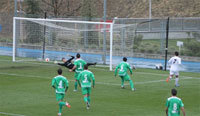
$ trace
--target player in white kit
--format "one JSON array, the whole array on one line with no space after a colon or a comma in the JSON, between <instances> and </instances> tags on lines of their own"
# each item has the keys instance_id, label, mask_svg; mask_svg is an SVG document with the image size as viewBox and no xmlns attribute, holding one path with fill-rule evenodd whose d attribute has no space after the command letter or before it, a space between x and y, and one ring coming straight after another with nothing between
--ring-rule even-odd
<instances>
[{"instance_id":1,"label":"player in white kit","mask_svg":"<svg viewBox=\"0 0 200 116\"><path fill-rule=\"evenodd\" d=\"M181 62L181 58L177 56L179 56L179 53L177 52L175 52L175 56L171 58L168 62L168 63L170 66L170 74L168 78L166 79L166 83L167 82L172 79L173 75L177 76L176 77L175 82L175 86L177 87L180 85L178 84L179 78L179 74Z\"/></svg>"}]
</instances>

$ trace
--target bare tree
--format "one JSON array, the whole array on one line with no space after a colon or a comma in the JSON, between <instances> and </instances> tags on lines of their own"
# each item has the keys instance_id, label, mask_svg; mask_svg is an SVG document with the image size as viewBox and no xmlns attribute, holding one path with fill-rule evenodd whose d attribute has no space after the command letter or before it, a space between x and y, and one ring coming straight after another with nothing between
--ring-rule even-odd
<instances>
[{"instance_id":1,"label":"bare tree","mask_svg":"<svg viewBox=\"0 0 200 116\"><path fill-rule=\"evenodd\" d=\"M82 0L40 0L42 1L41 3L41 7L43 8L40 8L44 10L43 11L47 12L47 13L56 17L61 16L76 16L74 15L79 14L79 12L82 6L81 2L80 1Z\"/></svg>"}]
</instances>

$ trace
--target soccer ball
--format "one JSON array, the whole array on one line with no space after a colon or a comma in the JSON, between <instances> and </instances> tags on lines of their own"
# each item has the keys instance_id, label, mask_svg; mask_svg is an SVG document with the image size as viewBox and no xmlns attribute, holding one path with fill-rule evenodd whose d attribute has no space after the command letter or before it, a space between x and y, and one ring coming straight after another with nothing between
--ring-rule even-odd
<instances>
[{"instance_id":1,"label":"soccer ball","mask_svg":"<svg viewBox=\"0 0 200 116\"><path fill-rule=\"evenodd\" d=\"M54 61L54 64L57 64L57 61Z\"/></svg>"},{"instance_id":2,"label":"soccer ball","mask_svg":"<svg viewBox=\"0 0 200 116\"><path fill-rule=\"evenodd\" d=\"M51 60L48 58L46 58L45 61L48 62Z\"/></svg>"}]
</instances>

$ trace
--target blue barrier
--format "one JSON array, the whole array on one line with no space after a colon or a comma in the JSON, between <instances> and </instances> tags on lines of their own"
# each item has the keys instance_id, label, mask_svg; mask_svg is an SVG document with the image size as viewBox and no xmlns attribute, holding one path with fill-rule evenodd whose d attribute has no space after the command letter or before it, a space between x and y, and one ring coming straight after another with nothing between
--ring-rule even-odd
<instances>
[{"instance_id":1,"label":"blue barrier","mask_svg":"<svg viewBox=\"0 0 200 116\"><path fill-rule=\"evenodd\" d=\"M142 58L128 57L128 61L130 64L140 68L150 68L155 69L155 65L158 64L162 64L164 67L164 59L152 59ZM42 58L42 50L31 49L19 48L18 49L17 56L23 57L38 58ZM72 52L56 51L51 51L47 50L46 52L45 50L45 58L50 58L50 60L61 60L62 57L70 58L66 55L69 54L74 56L77 54ZM182 66L182 71L189 72L200 72L200 62L194 62L186 61L182 61L183 67ZM101 64L103 63L101 54L93 54L81 53L82 58L87 62L96 62ZM12 56L12 48L10 47L0 47L0 55L3 55ZM113 65L117 65L118 63L122 61L122 57L118 56L113 56ZM109 64L109 56L106 56L106 64Z\"/></svg>"}]
</instances>

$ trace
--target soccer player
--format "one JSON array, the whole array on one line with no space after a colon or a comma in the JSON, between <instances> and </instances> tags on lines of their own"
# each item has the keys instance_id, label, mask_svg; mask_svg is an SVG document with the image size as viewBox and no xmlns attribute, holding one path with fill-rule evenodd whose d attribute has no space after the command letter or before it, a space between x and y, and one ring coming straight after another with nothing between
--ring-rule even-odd
<instances>
[{"instance_id":1,"label":"soccer player","mask_svg":"<svg viewBox=\"0 0 200 116\"><path fill-rule=\"evenodd\" d=\"M64 66L69 69L72 69L74 66L75 65L71 62L74 58L74 56L71 56L71 58L67 60L64 58L62 58L63 63L56 63L59 65ZM94 62L96 63L87 63L88 66L92 65L96 65L98 63ZM74 69L73 71L75 71Z\"/></svg>"},{"instance_id":2,"label":"soccer player","mask_svg":"<svg viewBox=\"0 0 200 116\"><path fill-rule=\"evenodd\" d=\"M166 79L166 83L167 82L172 79L173 75L177 76L176 77L175 82L175 86L177 87L180 85L178 84L179 78L179 73L181 62L181 58L177 56L179 56L179 54L176 50L175 55L175 56L171 58L168 62L168 63L171 67L170 68L170 74L168 78Z\"/></svg>"},{"instance_id":3,"label":"soccer player","mask_svg":"<svg viewBox=\"0 0 200 116\"><path fill-rule=\"evenodd\" d=\"M67 81L66 77L62 76L62 69L58 69L57 72L58 72L58 76L54 77L52 80L52 86L55 90L56 94L56 99L58 102L59 107L59 111L58 116L61 116L62 111L62 107L65 106L67 106L69 108L71 107L68 102L63 102L64 97L66 92L67 92L68 86L68 79Z\"/></svg>"},{"instance_id":4,"label":"soccer player","mask_svg":"<svg viewBox=\"0 0 200 116\"><path fill-rule=\"evenodd\" d=\"M118 64L115 70L115 78L117 74L118 71L118 75L121 77L121 88L124 88L124 81L129 81L131 88L132 92L133 91L135 90L134 85L130 77L127 72L129 70L132 76L132 71L130 66L128 62L127 64L127 59L125 56L123 59L123 63L122 61L119 65ZM119 69L119 73L118 70L118 68Z\"/></svg>"},{"instance_id":5,"label":"soccer player","mask_svg":"<svg viewBox=\"0 0 200 116\"><path fill-rule=\"evenodd\" d=\"M88 110L90 106L90 99L91 101L90 97L91 91L91 87L92 85L91 86L91 81L93 81L92 84L93 83L93 87L94 89L95 81L94 74L90 71L88 69L88 65L85 65L84 67L84 71L82 71L79 75L77 79L78 81L79 86L82 88L82 93L84 96L84 102L86 103L87 107ZM81 80L81 85L80 83Z\"/></svg>"},{"instance_id":6,"label":"soccer player","mask_svg":"<svg viewBox=\"0 0 200 116\"><path fill-rule=\"evenodd\" d=\"M74 84L75 88L74 91L77 91L78 82L77 81L78 76L84 69L85 64L86 66L86 62L80 58L82 56L78 53L77 52L76 59L74 62L74 67L68 71L73 72L71 71L75 70L75 76L74 74L75 80L75 86Z\"/></svg>"},{"instance_id":7,"label":"soccer player","mask_svg":"<svg viewBox=\"0 0 200 116\"><path fill-rule=\"evenodd\" d=\"M180 109L181 109L184 116L186 116L184 109L184 105L181 99L177 97L176 98L177 92L177 90L176 89L172 89L171 92L172 96L167 99L166 104L166 115L169 116L180 116Z\"/></svg>"},{"instance_id":8,"label":"soccer player","mask_svg":"<svg viewBox=\"0 0 200 116\"><path fill-rule=\"evenodd\" d=\"M74 59L74 56L71 56L71 58L67 60L64 58L62 58L63 63L58 63L58 65L65 66L67 68L72 69L74 67L74 63L73 65L71 61Z\"/></svg>"}]
</instances>

